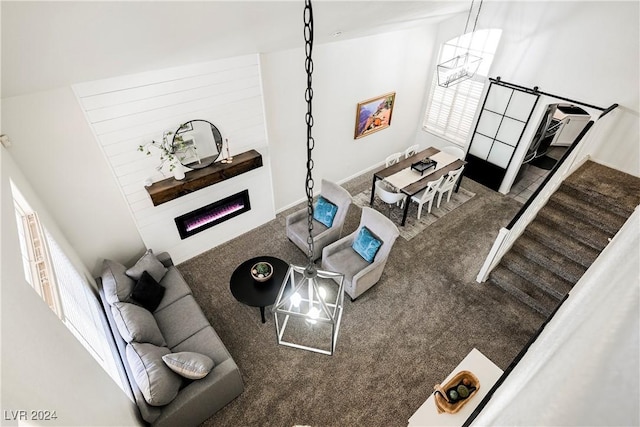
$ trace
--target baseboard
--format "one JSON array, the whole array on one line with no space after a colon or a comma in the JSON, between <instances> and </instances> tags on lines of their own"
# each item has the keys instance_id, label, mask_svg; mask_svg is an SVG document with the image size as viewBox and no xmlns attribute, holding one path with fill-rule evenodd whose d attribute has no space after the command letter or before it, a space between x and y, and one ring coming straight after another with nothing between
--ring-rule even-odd
<instances>
[{"instance_id":1,"label":"baseboard","mask_svg":"<svg viewBox=\"0 0 640 427\"><path fill-rule=\"evenodd\" d=\"M375 164L365 169L355 173L350 176L343 179L336 181L337 184L341 185L361 175L372 171L384 165L384 161ZM275 213L278 214L283 212L297 205L306 201L306 196L300 199L285 206L281 208L276 210ZM320 190L316 189L314 192L314 196L319 194Z\"/></svg>"}]
</instances>

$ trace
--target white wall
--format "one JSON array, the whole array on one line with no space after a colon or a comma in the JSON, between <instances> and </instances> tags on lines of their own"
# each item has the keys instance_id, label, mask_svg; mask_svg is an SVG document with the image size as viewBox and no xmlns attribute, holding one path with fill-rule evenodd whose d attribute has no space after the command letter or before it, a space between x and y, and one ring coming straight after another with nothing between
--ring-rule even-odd
<instances>
[{"instance_id":1,"label":"white wall","mask_svg":"<svg viewBox=\"0 0 640 427\"><path fill-rule=\"evenodd\" d=\"M639 175L638 147L640 143L638 114L640 90L640 25L638 19L640 4L636 2L551 2L484 2L477 28L502 28L503 32L500 45L492 66L491 77L499 76L506 81L529 87L538 86L542 91L604 107L617 103L621 105L620 126L593 154L595 159L629 173ZM441 43L459 34L465 24L458 17L442 22L438 29L437 41ZM425 144L443 144L442 140L419 129L415 138ZM537 117L532 117L531 124L537 124Z\"/></svg>"},{"instance_id":2,"label":"white wall","mask_svg":"<svg viewBox=\"0 0 640 427\"><path fill-rule=\"evenodd\" d=\"M314 80L315 96L316 178L342 180L381 162L387 153L399 150L417 141L423 146L447 144L420 129L429 83L432 77L439 43L458 35L463 30L466 16L461 15L436 27L429 27L314 46L315 69ZM491 74L524 85L538 85L543 90L605 106L618 101L624 113L614 135L594 151L597 160L617 166L630 173L638 174L638 110L638 2L553 2L553 8L546 2L485 2L477 28L503 27L503 41ZM86 265L96 276L102 256L129 264L144 250L144 245L115 180L69 87L2 100L2 131L10 136L14 144L9 151ZM278 211L304 197L304 73L302 49L261 54L265 110L270 147L275 206ZM356 103L390 91L397 91L392 127L357 140L353 139Z\"/></svg>"},{"instance_id":3,"label":"white wall","mask_svg":"<svg viewBox=\"0 0 640 427\"><path fill-rule=\"evenodd\" d=\"M129 263L140 255L145 248L131 216L75 97L70 87L50 91L2 99L2 132L9 135L13 145L7 149L28 181L38 193L53 218L88 268L93 270L94 277L98 275L102 257Z\"/></svg>"},{"instance_id":4,"label":"white wall","mask_svg":"<svg viewBox=\"0 0 640 427\"><path fill-rule=\"evenodd\" d=\"M254 54L130 75L74 85L74 90L101 149L132 215L146 247L170 253L175 263L180 263L274 218L274 212L269 160L258 55ZM263 156L263 166L244 174L204 188L155 207L143 183L148 178L157 181L173 177L164 164L164 174L156 171L160 153L152 148L150 157L137 149L153 140L162 141L164 131L175 131L181 124L194 119L207 120L215 125L222 134L226 155L228 147L232 156L256 148ZM185 239L180 237L173 219L246 189L250 190L251 210L245 213Z\"/></svg>"},{"instance_id":5,"label":"white wall","mask_svg":"<svg viewBox=\"0 0 640 427\"><path fill-rule=\"evenodd\" d=\"M36 409L56 411L57 419L45 424L71 426L108 425L129 426L138 424L135 405L61 322L25 279L23 269L10 185L10 179L14 181L31 206L39 213L40 220L66 252L77 269L87 274L78 257L52 219L43 203L32 190L26 178L20 171L8 152L4 148L0 148L2 238L1 242L2 258L1 281L2 285L1 314L2 349L1 354L2 379L1 384L1 409L5 420L5 411ZM9 423L3 421L2 425L18 425Z\"/></svg>"},{"instance_id":6,"label":"white wall","mask_svg":"<svg viewBox=\"0 0 640 427\"><path fill-rule=\"evenodd\" d=\"M313 55L314 64L313 83L314 94L313 105L314 122L313 133L316 144L313 156L315 164L314 179L318 190L322 178L340 182L374 166L380 165L390 153L401 151L414 143L416 128L422 117L422 106L433 49L434 27L426 26L420 28L314 46ZM262 63L266 116L269 136L276 210L281 210L301 200L304 196L304 188L306 148L305 99L306 78L304 68L304 53L301 48L262 55ZM390 127L359 139L353 139L357 103L389 92L397 92Z\"/></svg>"},{"instance_id":7,"label":"white wall","mask_svg":"<svg viewBox=\"0 0 640 427\"><path fill-rule=\"evenodd\" d=\"M640 280L638 273L640 266L640 210L636 210L570 292L569 296L475 420L473 426L637 426L640 421L638 403L640 398L639 375Z\"/></svg>"}]
</instances>

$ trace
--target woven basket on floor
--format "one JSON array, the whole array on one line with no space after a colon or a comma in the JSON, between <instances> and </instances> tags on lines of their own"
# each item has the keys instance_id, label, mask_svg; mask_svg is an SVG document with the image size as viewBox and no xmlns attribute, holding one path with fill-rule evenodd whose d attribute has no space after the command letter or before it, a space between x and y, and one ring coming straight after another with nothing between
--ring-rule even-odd
<instances>
[{"instance_id":1,"label":"woven basket on floor","mask_svg":"<svg viewBox=\"0 0 640 427\"><path fill-rule=\"evenodd\" d=\"M443 413L443 412L452 414L456 413L476 394L480 387L480 383L477 377L472 372L464 370L457 373L450 381L445 384L436 384L434 387L434 400L438 413ZM448 389L457 385L465 379L468 379L470 383L469 387L475 387L475 390L471 391L468 397L453 403L449 403L445 397Z\"/></svg>"}]
</instances>

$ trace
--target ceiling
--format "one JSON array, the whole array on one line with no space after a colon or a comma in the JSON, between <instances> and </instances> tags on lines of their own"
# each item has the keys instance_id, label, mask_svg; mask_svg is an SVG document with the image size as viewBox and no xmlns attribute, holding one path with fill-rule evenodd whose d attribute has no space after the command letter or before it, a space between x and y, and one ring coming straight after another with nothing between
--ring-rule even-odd
<instances>
[{"instance_id":1,"label":"ceiling","mask_svg":"<svg viewBox=\"0 0 640 427\"><path fill-rule=\"evenodd\" d=\"M58 88L81 82L259 52L264 53L303 46L303 1L107 1L33 2L2 0L0 4L1 20L1 45L2 98ZM313 5L315 43L325 43L397 30L427 23L438 23L456 13L467 11L470 3L466 1L340 1L316 0Z\"/></svg>"}]
</instances>

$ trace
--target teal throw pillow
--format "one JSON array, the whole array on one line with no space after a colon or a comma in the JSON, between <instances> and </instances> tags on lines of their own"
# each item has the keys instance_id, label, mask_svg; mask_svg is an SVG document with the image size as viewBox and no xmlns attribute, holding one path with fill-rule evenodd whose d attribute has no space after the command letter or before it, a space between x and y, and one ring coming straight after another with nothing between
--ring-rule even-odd
<instances>
[{"instance_id":1,"label":"teal throw pillow","mask_svg":"<svg viewBox=\"0 0 640 427\"><path fill-rule=\"evenodd\" d=\"M359 255L369 263L373 262L376 255L382 244L382 242L372 234L370 230L366 227L362 227L359 232L354 241L352 247Z\"/></svg>"},{"instance_id":2,"label":"teal throw pillow","mask_svg":"<svg viewBox=\"0 0 640 427\"><path fill-rule=\"evenodd\" d=\"M324 225L329 228L331 227L336 214L338 209L337 206L320 195L314 209L314 213L313 218Z\"/></svg>"}]
</instances>

